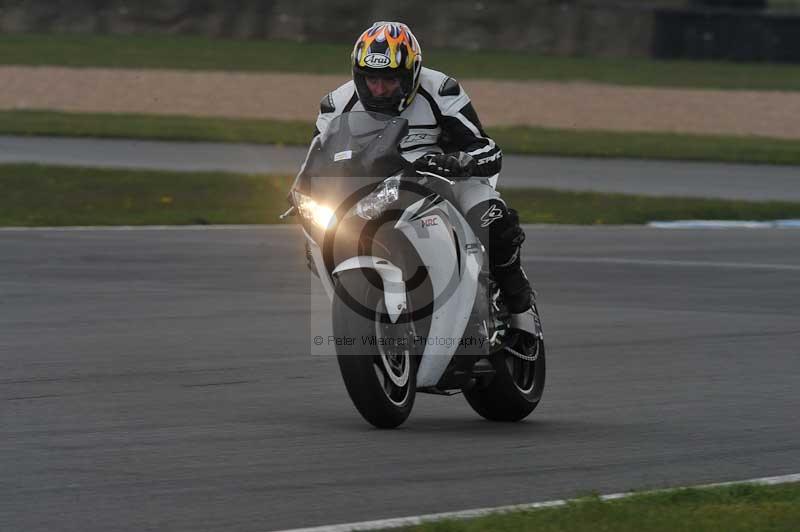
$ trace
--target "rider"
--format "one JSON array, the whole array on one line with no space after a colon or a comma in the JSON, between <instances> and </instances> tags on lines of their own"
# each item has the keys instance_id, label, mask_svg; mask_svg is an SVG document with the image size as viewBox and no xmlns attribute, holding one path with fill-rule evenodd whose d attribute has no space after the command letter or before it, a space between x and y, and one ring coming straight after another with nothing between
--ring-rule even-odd
<instances>
[{"instance_id":1,"label":"rider","mask_svg":"<svg viewBox=\"0 0 800 532\"><path fill-rule=\"evenodd\" d=\"M511 313L523 313L532 306L532 289L521 267L520 247L525 237L515 210L508 208L494 187L501 167L502 151L485 132L468 96L456 80L440 72L423 67L420 46L408 26L399 22L376 22L357 38L351 57L353 79L325 96L321 102L314 135L322 134L334 118L345 112L366 110L406 118L409 123L409 135L401 142L400 151L406 159L414 162L414 167L444 176L460 176L463 160L458 158L458 152L467 152L474 160L473 179L456 182L454 191L457 205L490 255L490 269L500 288Z\"/></svg>"}]
</instances>

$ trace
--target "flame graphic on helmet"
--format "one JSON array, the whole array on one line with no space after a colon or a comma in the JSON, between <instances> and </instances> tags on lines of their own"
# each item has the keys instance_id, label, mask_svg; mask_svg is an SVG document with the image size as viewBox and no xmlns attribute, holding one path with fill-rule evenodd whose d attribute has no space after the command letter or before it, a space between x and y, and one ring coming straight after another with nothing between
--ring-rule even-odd
<instances>
[{"instance_id":1,"label":"flame graphic on helmet","mask_svg":"<svg viewBox=\"0 0 800 532\"><path fill-rule=\"evenodd\" d=\"M379 53L386 56L390 61L387 67L391 69L405 69L413 72L415 65L415 60L421 52L418 42L406 24L395 22L376 22L357 39L353 51L353 64L363 67L369 66L365 61L367 56L373 53ZM372 50L372 45L378 43L386 43L385 49L380 45L380 51Z\"/></svg>"}]
</instances>

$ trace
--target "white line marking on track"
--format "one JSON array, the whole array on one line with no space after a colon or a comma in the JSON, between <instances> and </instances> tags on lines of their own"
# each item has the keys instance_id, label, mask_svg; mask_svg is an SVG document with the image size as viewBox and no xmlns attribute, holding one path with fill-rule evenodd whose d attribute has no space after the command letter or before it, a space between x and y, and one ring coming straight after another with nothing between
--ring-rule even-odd
<instances>
[{"instance_id":1,"label":"white line marking on track","mask_svg":"<svg viewBox=\"0 0 800 532\"><path fill-rule=\"evenodd\" d=\"M483 508L406 517L304 528L282 530L277 532L343 532L398 528L451 519L461 520L482 517L487 515L564 506L572 501L560 499L549 501L489 508ZM800 482L800 474L790 474L785 476L767 477L737 481L709 484L697 486L687 486L694 488L712 488L742 484L775 485L794 482ZM662 493L684 488L670 488L643 492L630 492L602 495L598 498L604 501L623 499L634 495Z\"/></svg>"},{"instance_id":2,"label":"white line marking on track","mask_svg":"<svg viewBox=\"0 0 800 532\"><path fill-rule=\"evenodd\" d=\"M615 258L611 257L585 257L563 256L544 256L526 255L523 259L535 262L555 262L601 264L639 265L652 266L697 267L739 269L754 269L800 271L800 265L782 264L744 263L732 262L710 261L668 260Z\"/></svg>"},{"instance_id":3,"label":"white line marking on track","mask_svg":"<svg viewBox=\"0 0 800 532\"><path fill-rule=\"evenodd\" d=\"M294 224L243 225L175 225L155 226L151 225L147 226L72 226L50 227L0 227L0 232L69 232L92 231L194 231L221 230L240 230L263 229L294 227Z\"/></svg>"},{"instance_id":4,"label":"white line marking on track","mask_svg":"<svg viewBox=\"0 0 800 532\"><path fill-rule=\"evenodd\" d=\"M663 222L657 221L648 222L646 225L650 227L664 229L734 229L738 228L753 229L786 228L793 228L800 227L800 220L794 219L787 219L783 220L759 221L715 220L683 220Z\"/></svg>"}]
</instances>

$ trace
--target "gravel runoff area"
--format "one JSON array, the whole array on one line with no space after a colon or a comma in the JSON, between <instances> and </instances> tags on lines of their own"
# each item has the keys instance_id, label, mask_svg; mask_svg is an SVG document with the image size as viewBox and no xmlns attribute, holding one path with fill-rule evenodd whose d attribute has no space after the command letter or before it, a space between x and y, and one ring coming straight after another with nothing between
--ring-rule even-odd
<instances>
[{"instance_id":1,"label":"gravel runoff area","mask_svg":"<svg viewBox=\"0 0 800 532\"><path fill-rule=\"evenodd\" d=\"M800 139L800 92L695 90L626 87L580 82L567 83L507 81L463 80L463 85L470 94L485 125L523 125L586 130L647 131L737 135L753 135L791 139ZM112 112L300 120L313 121L321 97L346 80L344 76L266 73L189 72L184 71L0 66L0 109L44 109L79 112Z\"/></svg>"}]
</instances>

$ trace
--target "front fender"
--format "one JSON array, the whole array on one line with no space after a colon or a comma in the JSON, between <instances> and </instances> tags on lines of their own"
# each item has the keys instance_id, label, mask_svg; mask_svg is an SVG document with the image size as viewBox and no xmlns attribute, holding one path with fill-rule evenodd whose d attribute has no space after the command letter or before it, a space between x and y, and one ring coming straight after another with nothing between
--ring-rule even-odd
<instances>
[{"instance_id":1,"label":"front fender","mask_svg":"<svg viewBox=\"0 0 800 532\"><path fill-rule=\"evenodd\" d=\"M382 279L384 292L384 300L388 315L392 323L396 322L402 312L407 308L406 289L402 270L391 262L383 258L371 256L356 256L345 260L338 265L332 273L334 277L344 271L356 269L374 269Z\"/></svg>"}]
</instances>

